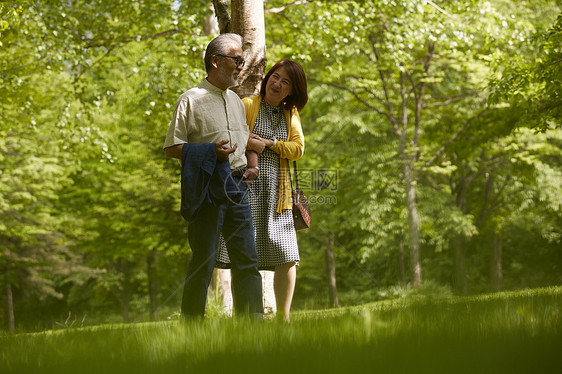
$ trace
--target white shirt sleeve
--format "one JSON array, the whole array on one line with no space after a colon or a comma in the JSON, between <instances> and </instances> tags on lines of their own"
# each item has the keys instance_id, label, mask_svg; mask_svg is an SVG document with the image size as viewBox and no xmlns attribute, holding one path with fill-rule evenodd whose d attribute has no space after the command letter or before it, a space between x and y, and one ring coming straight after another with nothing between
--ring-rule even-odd
<instances>
[{"instance_id":1,"label":"white shirt sleeve","mask_svg":"<svg viewBox=\"0 0 562 374\"><path fill-rule=\"evenodd\" d=\"M183 95L178 99L174 112L172 120L170 122L166 138L164 145L164 149L172 146L189 142L188 131L188 114L189 106L188 104L189 98Z\"/></svg>"}]
</instances>

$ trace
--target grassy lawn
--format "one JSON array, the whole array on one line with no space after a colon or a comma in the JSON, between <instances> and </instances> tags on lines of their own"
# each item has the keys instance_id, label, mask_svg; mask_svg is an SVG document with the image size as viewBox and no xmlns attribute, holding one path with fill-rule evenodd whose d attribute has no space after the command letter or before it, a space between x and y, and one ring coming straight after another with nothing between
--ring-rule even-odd
<instances>
[{"instance_id":1,"label":"grassy lawn","mask_svg":"<svg viewBox=\"0 0 562 374\"><path fill-rule=\"evenodd\" d=\"M272 321L258 323L240 319L210 318L203 323L181 323L177 321L124 325L109 325L25 334L0 336L0 373L278 373L407 373L562 373L562 286L539 289L466 297L421 297L404 300L380 302L353 307L321 311L297 312L290 325Z\"/></svg>"}]
</instances>

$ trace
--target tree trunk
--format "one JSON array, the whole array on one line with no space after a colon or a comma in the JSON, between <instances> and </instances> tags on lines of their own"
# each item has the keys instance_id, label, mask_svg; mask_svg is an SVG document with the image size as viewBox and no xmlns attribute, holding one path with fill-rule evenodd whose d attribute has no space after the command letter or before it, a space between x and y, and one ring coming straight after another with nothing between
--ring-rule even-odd
<instances>
[{"instance_id":1,"label":"tree trunk","mask_svg":"<svg viewBox=\"0 0 562 374\"><path fill-rule=\"evenodd\" d=\"M401 109L402 115L400 120L402 128L399 132L400 142L400 153L403 164L404 183L405 191L405 198L408 215L409 233L410 260L412 275L412 284L415 286L420 286L422 281L420 257L419 238L419 218L417 210L416 193L415 187L416 183L415 176L415 164L417 160L417 142L419 122L419 115L416 111L415 122L414 140L409 151L407 144L407 132L409 120L408 115L407 97L404 74L400 72L401 101L402 105Z\"/></svg>"},{"instance_id":2,"label":"tree trunk","mask_svg":"<svg viewBox=\"0 0 562 374\"><path fill-rule=\"evenodd\" d=\"M454 286L456 293L462 295L466 294L467 290L465 255L466 251L465 246L465 241L462 236L457 236L451 240L454 254Z\"/></svg>"},{"instance_id":3,"label":"tree trunk","mask_svg":"<svg viewBox=\"0 0 562 374\"><path fill-rule=\"evenodd\" d=\"M413 166L408 161L404 165L405 184L406 204L408 213L409 231L410 260L412 275L412 282L415 287L421 285L422 278L421 271L419 239L419 218L417 210L415 183L413 179Z\"/></svg>"},{"instance_id":4,"label":"tree trunk","mask_svg":"<svg viewBox=\"0 0 562 374\"><path fill-rule=\"evenodd\" d=\"M235 90L241 98L258 95L261 82L265 73L266 63L265 27L264 20L264 9L263 0L232 0L231 16L231 32L239 34L243 37L243 51L246 64L239 77L239 85Z\"/></svg>"},{"instance_id":5,"label":"tree trunk","mask_svg":"<svg viewBox=\"0 0 562 374\"><path fill-rule=\"evenodd\" d=\"M265 75L266 61L265 27L264 20L264 9L263 0L231 0L231 16L228 12L228 0L213 0L214 10L217 17L221 34L231 32L243 36L243 52L246 63L238 79L239 85L233 89L242 98L258 94L263 76ZM276 314L276 305L273 287L273 272L261 271L264 296L264 309L266 313ZM230 289L219 285L219 293L224 307L227 312L232 309L232 298ZM230 271L220 270L218 284L230 284Z\"/></svg>"},{"instance_id":6,"label":"tree trunk","mask_svg":"<svg viewBox=\"0 0 562 374\"><path fill-rule=\"evenodd\" d=\"M117 261L117 271L123 275L123 279L120 283L120 289L116 294L119 302L121 306L122 315L124 322L130 322L129 309L130 294L129 289L129 283L127 279L126 265L120 257Z\"/></svg>"},{"instance_id":7,"label":"tree trunk","mask_svg":"<svg viewBox=\"0 0 562 374\"><path fill-rule=\"evenodd\" d=\"M494 292L498 292L502 290L503 283L502 262L502 253L501 234L495 234L494 237L493 260L492 265L492 286Z\"/></svg>"},{"instance_id":8,"label":"tree trunk","mask_svg":"<svg viewBox=\"0 0 562 374\"><path fill-rule=\"evenodd\" d=\"M228 0L213 0L214 12L216 16L218 22L218 26L220 34L229 33L231 28L231 19L228 7ZM213 22L207 16L207 18L204 30L206 35L210 35L215 32L210 31L209 24Z\"/></svg>"},{"instance_id":9,"label":"tree trunk","mask_svg":"<svg viewBox=\"0 0 562 374\"><path fill-rule=\"evenodd\" d=\"M208 293L208 297L218 296L221 308L228 316L232 316L233 304L232 294L231 289L231 274L230 269L215 269L210 287L210 289Z\"/></svg>"},{"instance_id":10,"label":"tree trunk","mask_svg":"<svg viewBox=\"0 0 562 374\"><path fill-rule=\"evenodd\" d=\"M213 35L218 33L219 31L219 25L215 16L214 13L212 13L207 15L207 17L206 21L204 25L204 31L205 35Z\"/></svg>"},{"instance_id":11,"label":"tree trunk","mask_svg":"<svg viewBox=\"0 0 562 374\"><path fill-rule=\"evenodd\" d=\"M326 266L327 274L328 278L329 296L330 307L334 308L338 308L340 306L337 294L336 277L336 270L334 254L334 237L333 233L329 233L327 241L327 245L325 250Z\"/></svg>"},{"instance_id":12,"label":"tree trunk","mask_svg":"<svg viewBox=\"0 0 562 374\"><path fill-rule=\"evenodd\" d=\"M149 299L149 314L151 320L156 320L157 315L158 311L158 302L157 298L158 294L158 277L156 274L156 258L157 252L155 248L148 253L147 258L147 275Z\"/></svg>"},{"instance_id":13,"label":"tree trunk","mask_svg":"<svg viewBox=\"0 0 562 374\"><path fill-rule=\"evenodd\" d=\"M492 199L494 183L494 176L489 173L485 174L486 181L486 185L483 204L481 212L476 222L476 227L482 228L484 225L491 211L490 206L490 202Z\"/></svg>"},{"instance_id":14,"label":"tree trunk","mask_svg":"<svg viewBox=\"0 0 562 374\"><path fill-rule=\"evenodd\" d=\"M242 99L243 98L259 94L260 86L265 73L266 62L265 26L264 19L264 7L263 0L232 0L231 5L231 32L239 34L243 37L243 52L246 63L242 71L239 76L239 85L234 89ZM274 289L274 273L267 271L261 271L262 279L264 311L267 314L275 315L277 310Z\"/></svg>"},{"instance_id":15,"label":"tree trunk","mask_svg":"<svg viewBox=\"0 0 562 374\"><path fill-rule=\"evenodd\" d=\"M406 275L405 266L404 245L404 240L403 236L401 236L398 250L397 263L398 268L399 284L402 285L406 285Z\"/></svg>"},{"instance_id":16,"label":"tree trunk","mask_svg":"<svg viewBox=\"0 0 562 374\"><path fill-rule=\"evenodd\" d=\"M13 296L12 292L11 283L7 282L5 289L6 293L6 303L8 315L8 329L10 333L14 333L15 331L15 322L14 311Z\"/></svg>"},{"instance_id":17,"label":"tree trunk","mask_svg":"<svg viewBox=\"0 0 562 374\"><path fill-rule=\"evenodd\" d=\"M233 302L231 288L231 274L230 269L215 269L212 277L212 281L209 287L208 298L218 295L222 310L231 317L233 308ZM204 26L204 31L206 35L213 35L217 33L229 33L231 28L231 19L227 0L213 0L213 6L211 9L214 13L207 15Z\"/></svg>"},{"instance_id":18,"label":"tree trunk","mask_svg":"<svg viewBox=\"0 0 562 374\"><path fill-rule=\"evenodd\" d=\"M274 272L270 271L260 271L262 278L263 299L264 309L264 314L274 316L277 311L275 295L274 288Z\"/></svg>"},{"instance_id":19,"label":"tree trunk","mask_svg":"<svg viewBox=\"0 0 562 374\"><path fill-rule=\"evenodd\" d=\"M467 285L466 266L465 262L467 241L464 236L457 235L450 240L453 255L454 273L453 286L456 293L462 295L466 294L467 290ZM460 178L457 185L454 190L456 195L456 205L459 210L465 214L466 202L466 193L470 181L474 178L471 176L470 176Z\"/></svg>"}]
</instances>

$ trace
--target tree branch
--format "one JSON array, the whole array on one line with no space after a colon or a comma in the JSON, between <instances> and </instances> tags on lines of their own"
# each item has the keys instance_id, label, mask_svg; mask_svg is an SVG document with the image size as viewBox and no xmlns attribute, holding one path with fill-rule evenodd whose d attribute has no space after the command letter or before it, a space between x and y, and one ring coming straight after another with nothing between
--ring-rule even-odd
<instances>
[{"instance_id":1,"label":"tree branch","mask_svg":"<svg viewBox=\"0 0 562 374\"><path fill-rule=\"evenodd\" d=\"M228 1L226 0L213 0L214 9L219 25L219 30L220 34L227 33L230 31L231 17L229 12Z\"/></svg>"},{"instance_id":2,"label":"tree branch","mask_svg":"<svg viewBox=\"0 0 562 374\"><path fill-rule=\"evenodd\" d=\"M366 87L360 87L363 89L369 94L377 101L383 105L387 106L386 105L383 99L380 97L374 92ZM348 79L352 79L358 81L362 80L364 78L363 77L352 75L344 75L343 78Z\"/></svg>"},{"instance_id":3,"label":"tree branch","mask_svg":"<svg viewBox=\"0 0 562 374\"><path fill-rule=\"evenodd\" d=\"M400 129L399 129L392 105L390 101L386 80L382 71L380 67L380 57L377 49L375 45L375 41L371 38L374 36L369 35L369 40L374 54L376 59L377 68L385 96L385 101L388 112L388 117L397 135L400 135Z\"/></svg>"},{"instance_id":4,"label":"tree branch","mask_svg":"<svg viewBox=\"0 0 562 374\"><path fill-rule=\"evenodd\" d=\"M419 142L419 133L422 107L426 84L425 83L425 79L429 77L429 67L433 57L434 43L429 42L427 55L424 61L424 75L419 88L419 93L415 89L415 85L412 87L414 88L415 102L416 107L415 108L414 131L414 146L418 148ZM417 151L415 155L415 160L419 159L419 151ZM413 82L413 79L410 80Z\"/></svg>"},{"instance_id":5,"label":"tree branch","mask_svg":"<svg viewBox=\"0 0 562 374\"><path fill-rule=\"evenodd\" d=\"M493 195L492 191L494 183L493 174L487 173L486 178L487 178L483 205L479 217L475 223L477 227L482 227L491 212L502 205L503 198L502 194L505 189L508 185L511 180L511 176L509 175L506 177L502 184L498 189L497 193Z\"/></svg>"},{"instance_id":6,"label":"tree branch","mask_svg":"<svg viewBox=\"0 0 562 374\"><path fill-rule=\"evenodd\" d=\"M357 100L368 108L378 113L379 114L384 116L392 122L392 121L388 113L386 113L380 109L372 105L365 100L360 97L357 92L345 86L339 85L335 83L329 82L325 82L317 81L313 79L310 79L311 81L315 81L319 83L324 84L347 92L354 96L356 100Z\"/></svg>"},{"instance_id":7,"label":"tree branch","mask_svg":"<svg viewBox=\"0 0 562 374\"><path fill-rule=\"evenodd\" d=\"M118 44L108 47L106 47L107 49L106 53L105 53L91 64L85 68L81 65L79 66L79 70L73 82L75 94L76 94L76 87L82 76L86 71L99 63L113 52L113 51Z\"/></svg>"},{"instance_id":8,"label":"tree branch","mask_svg":"<svg viewBox=\"0 0 562 374\"><path fill-rule=\"evenodd\" d=\"M440 102L432 102L424 104L424 108L435 107L446 106L456 101L460 101L465 99L468 95L461 95L457 96L454 96ZM469 95L479 93L479 92L474 90L474 91L468 93Z\"/></svg>"},{"instance_id":9,"label":"tree branch","mask_svg":"<svg viewBox=\"0 0 562 374\"><path fill-rule=\"evenodd\" d=\"M447 12L440 7L432 1L430 0L425 0L425 2L439 11L448 17L460 23L462 23L462 21Z\"/></svg>"},{"instance_id":10,"label":"tree branch","mask_svg":"<svg viewBox=\"0 0 562 374\"><path fill-rule=\"evenodd\" d=\"M272 14L281 13L285 11L287 9L294 6L304 5L305 4L315 2L315 0L298 0L280 7L274 8L264 9L264 13L268 14Z\"/></svg>"},{"instance_id":11,"label":"tree branch","mask_svg":"<svg viewBox=\"0 0 562 374\"><path fill-rule=\"evenodd\" d=\"M406 92L404 80L404 74L401 70L400 75L400 91L402 115L402 130L405 137L407 133L408 121L408 116L407 105ZM417 145L413 144L414 148Z\"/></svg>"},{"instance_id":12,"label":"tree branch","mask_svg":"<svg viewBox=\"0 0 562 374\"><path fill-rule=\"evenodd\" d=\"M460 134L465 131L467 127L471 124L471 122L485 113L489 108L485 108L477 114L466 121L463 126L452 135L439 149L439 150L424 163L424 168L429 166L435 159L441 155L448 145L455 141Z\"/></svg>"},{"instance_id":13,"label":"tree branch","mask_svg":"<svg viewBox=\"0 0 562 374\"><path fill-rule=\"evenodd\" d=\"M124 43L139 41L144 41L161 37L177 34L185 34L185 30L177 29L172 29L155 34L138 37L125 37L122 39L85 39L84 42L101 42L96 44L86 44L85 47L90 48L104 47L109 48L108 45L114 43L117 45Z\"/></svg>"},{"instance_id":14,"label":"tree branch","mask_svg":"<svg viewBox=\"0 0 562 374\"><path fill-rule=\"evenodd\" d=\"M511 175L507 175L505 179L490 203L490 211L497 209L495 208L500 208L505 200L503 194L503 192L509 184L510 183L512 178Z\"/></svg>"},{"instance_id":15,"label":"tree branch","mask_svg":"<svg viewBox=\"0 0 562 374\"><path fill-rule=\"evenodd\" d=\"M481 227L485 219L488 214L488 207L491 193L492 193L493 184L494 178L493 179L493 174L487 173L486 174L486 184L484 196L484 199L479 217L476 222L476 227Z\"/></svg>"}]
</instances>

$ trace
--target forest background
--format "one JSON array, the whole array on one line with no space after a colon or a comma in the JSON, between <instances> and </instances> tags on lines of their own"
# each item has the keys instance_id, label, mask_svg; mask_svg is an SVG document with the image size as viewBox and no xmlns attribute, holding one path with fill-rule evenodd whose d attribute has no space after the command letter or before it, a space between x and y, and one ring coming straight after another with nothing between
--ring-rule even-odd
<instances>
[{"instance_id":1,"label":"forest background","mask_svg":"<svg viewBox=\"0 0 562 374\"><path fill-rule=\"evenodd\" d=\"M562 284L562 71L562 22L560 1L455 0L439 2L426 1L265 0L264 5L267 67L285 57L302 63L309 79L309 103L301 114L306 143L305 155L299 162L299 180L312 205L313 226L298 234L301 258L294 304L295 309L324 308L398 297L415 292L470 294ZM205 78L202 56L205 46L219 31L213 27L213 6L227 1L180 1L24 0L0 3L0 282L0 325L7 330L38 330L63 324L68 316L82 324L167 318L178 311L188 257L187 226L179 214L179 165L163 155L162 146L177 96ZM262 1L231 1L231 8Z\"/></svg>"}]
</instances>

